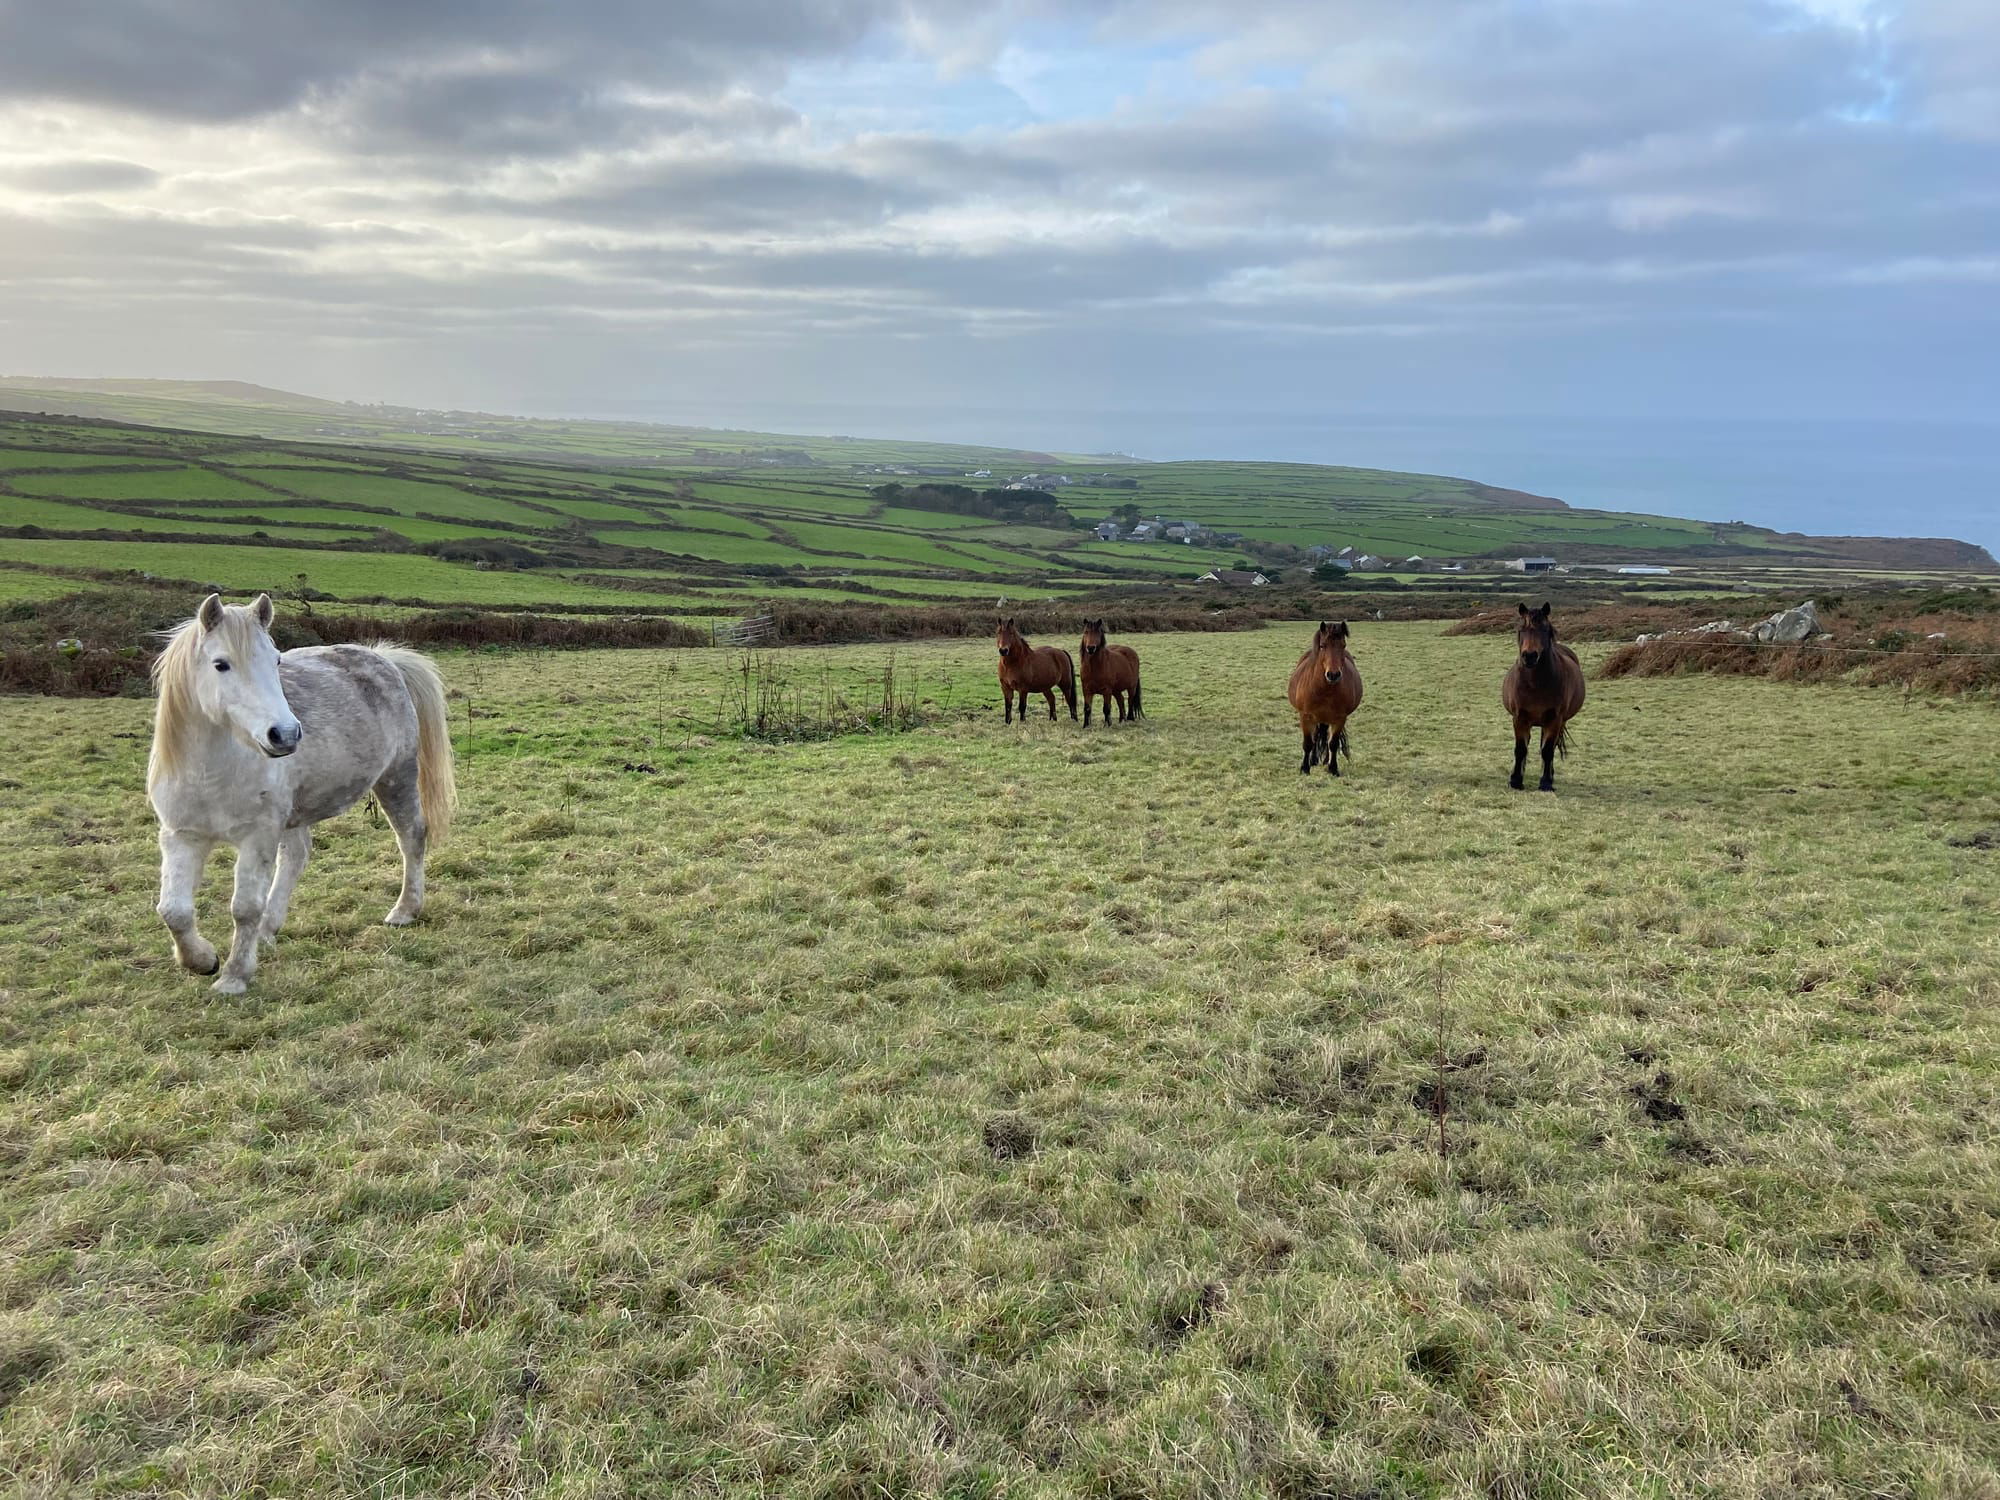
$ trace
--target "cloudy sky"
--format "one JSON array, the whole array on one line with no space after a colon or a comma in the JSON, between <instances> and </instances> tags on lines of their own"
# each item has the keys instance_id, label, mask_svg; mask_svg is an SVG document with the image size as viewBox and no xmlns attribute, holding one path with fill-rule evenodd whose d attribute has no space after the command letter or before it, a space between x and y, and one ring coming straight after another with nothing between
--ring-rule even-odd
<instances>
[{"instance_id":1,"label":"cloudy sky","mask_svg":"<svg viewBox=\"0 0 2000 1500\"><path fill-rule=\"evenodd\" d=\"M2000 4L1968 0L444 0L0 0L0 373L231 376L353 399L798 424L809 411L959 410L1019 431L1037 413L1351 414L1991 418L2000 363Z\"/></svg>"}]
</instances>

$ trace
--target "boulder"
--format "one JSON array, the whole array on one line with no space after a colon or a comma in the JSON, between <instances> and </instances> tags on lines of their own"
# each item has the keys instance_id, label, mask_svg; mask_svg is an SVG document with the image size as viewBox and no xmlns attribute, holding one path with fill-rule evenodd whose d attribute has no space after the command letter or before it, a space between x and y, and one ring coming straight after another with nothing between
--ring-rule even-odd
<instances>
[{"instance_id":1,"label":"boulder","mask_svg":"<svg viewBox=\"0 0 2000 1500\"><path fill-rule=\"evenodd\" d=\"M1794 608L1777 613L1753 627L1751 633L1757 642L1786 644L1802 642L1821 633L1822 628L1813 601L1809 600Z\"/></svg>"}]
</instances>

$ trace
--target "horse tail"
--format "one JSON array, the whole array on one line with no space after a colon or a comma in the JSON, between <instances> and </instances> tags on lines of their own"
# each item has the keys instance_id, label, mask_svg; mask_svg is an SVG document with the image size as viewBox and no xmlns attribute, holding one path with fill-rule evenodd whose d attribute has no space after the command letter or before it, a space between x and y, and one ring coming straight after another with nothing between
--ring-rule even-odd
<instances>
[{"instance_id":1,"label":"horse tail","mask_svg":"<svg viewBox=\"0 0 2000 1500\"><path fill-rule=\"evenodd\" d=\"M1058 648L1063 664L1063 676L1059 686L1072 710L1076 707L1076 671L1071 654L1065 649Z\"/></svg>"},{"instance_id":2,"label":"horse tail","mask_svg":"<svg viewBox=\"0 0 2000 1500\"><path fill-rule=\"evenodd\" d=\"M1337 750L1351 757L1352 753L1350 740L1344 726L1337 733L1335 737Z\"/></svg>"},{"instance_id":3,"label":"horse tail","mask_svg":"<svg viewBox=\"0 0 2000 1500\"><path fill-rule=\"evenodd\" d=\"M422 653L388 642L377 642L373 649L397 668L412 699L418 722L418 794L429 843L440 844L448 835L457 799L444 683L432 660Z\"/></svg>"},{"instance_id":4,"label":"horse tail","mask_svg":"<svg viewBox=\"0 0 2000 1500\"><path fill-rule=\"evenodd\" d=\"M1570 745L1568 722L1565 721L1558 725L1553 737L1553 743L1557 754L1566 760Z\"/></svg>"},{"instance_id":5,"label":"horse tail","mask_svg":"<svg viewBox=\"0 0 2000 1500\"><path fill-rule=\"evenodd\" d=\"M1141 701L1141 683L1139 678L1135 675L1130 695L1130 701L1129 716L1135 718L1140 716L1142 712Z\"/></svg>"}]
</instances>

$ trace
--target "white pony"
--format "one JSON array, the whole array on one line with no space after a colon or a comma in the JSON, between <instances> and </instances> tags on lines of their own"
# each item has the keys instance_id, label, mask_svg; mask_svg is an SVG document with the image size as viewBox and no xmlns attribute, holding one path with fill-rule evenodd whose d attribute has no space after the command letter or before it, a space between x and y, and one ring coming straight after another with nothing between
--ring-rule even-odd
<instances>
[{"instance_id":1,"label":"white pony","mask_svg":"<svg viewBox=\"0 0 2000 1500\"><path fill-rule=\"evenodd\" d=\"M248 606L230 606L211 594L193 619L176 628L152 669L159 697L146 787L161 826L162 872L158 913L171 933L180 965L201 975L217 972L218 952L198 931L193 898L207 857L218 843L236 846L232 947L213 989L240 995L257 969L259 942L274 941L309 855L312 825L344 811L372 789L396 833L403 860L401 895L384 920L393 926L412 923L423 907L426 842L444 838L456 800L443 684L432 662L417 652L386 643L278 651L268 632L274 610L267 594Z\"/></svg>"}]
</instances>

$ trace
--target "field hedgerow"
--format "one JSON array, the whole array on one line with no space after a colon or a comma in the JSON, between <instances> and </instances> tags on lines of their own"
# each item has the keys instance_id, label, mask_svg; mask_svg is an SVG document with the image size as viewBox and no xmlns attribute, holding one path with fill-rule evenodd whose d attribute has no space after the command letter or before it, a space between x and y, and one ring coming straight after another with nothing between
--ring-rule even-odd
<instances>
[{"instance_id":1,"label":"field hedgerow","mask_svg":"<svg viewBox=\"0 0 2000 1500\"><path fill-rule=\"evenodd\" d=\"M1507 641L1365 622L1353 644L1367 687L1347 777L1301 776L1282 684L1310 627L1141 639L1149 717L1130 726L1002 725L985 643L904 644L896 661L994 713L907 732L774 747L702 732L726 686L727 652L641 652L447 656L464 807L418 927L379 926L395 884L392 839L363 812L326 825L287 930L247 998L223 1001L174 967L154 916L144 702L0 700L0 1453L21 1493L1119 1496L1993 1496L2000 1454L2000 809L1993 704L1742 678L1595 681L1555 797L1508 792L1509 738L1496 701ZM871 680L885 647L817 650L808 668Z\"/></svg>"}]
</instances>

